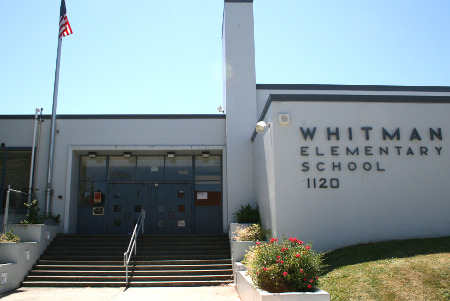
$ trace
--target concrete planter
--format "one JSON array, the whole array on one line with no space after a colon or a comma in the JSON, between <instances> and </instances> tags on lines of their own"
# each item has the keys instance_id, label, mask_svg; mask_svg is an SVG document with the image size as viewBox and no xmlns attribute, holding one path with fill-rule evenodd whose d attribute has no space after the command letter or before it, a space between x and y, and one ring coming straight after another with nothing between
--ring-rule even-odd
<instances>
[{"instance_id":1,"label":"concrete planter","mask_svg":"<svg viewBox=\"0 0 450 301\"><path fill-rule=\"evenodd\" d=\"M324 291L319 290L315 292L300 292L278 293L270 293L266 291L259 289L254 286L252 281L250 277L246 275L246 271L237 271L236 276L236 285L237 291L242 301L330 301L330 294Z\"/></svg>"},{"instance_id":2,"label":"concrete planter","mask_svg":"<svg viewBox=\"0 0 450 301\"><path fill-rule=\"evenodd\" d=\"M230 241L230 245L231 251L232 262L239 262L243 260L245 255L252 246L256 246L256 241Z\"/></svg>"},{"instance_id":3,"label":"concrete planter","mask_svg":"<svg viewBox=\"0 0 450 301\"><path fill-rule=\"evenodd\" d=\"M243 260L244 256L251 246L255 246L256 245L256 241L236 241L235 238L235 234L234 234L238 228L243 228L248 227L252 225L251 223L231 223L229 233L232 262L239 262Z\"/></svg>"},{"instance_id":4,"label":"concrete planter","mask_svg":"<svg viewBox=\"0 0 450 301\"><path fill-rule=\"evenodd\" d=\"M0 294L19 287L20 283L45 250L49 244L58 233L62 232L62 226L57 226L30 224L15 224L8 226L8 231L11 230L21 238L21 242L15 243L0 243L0 275L1 279L0 286Z\"/></svg>"}]
</instances>

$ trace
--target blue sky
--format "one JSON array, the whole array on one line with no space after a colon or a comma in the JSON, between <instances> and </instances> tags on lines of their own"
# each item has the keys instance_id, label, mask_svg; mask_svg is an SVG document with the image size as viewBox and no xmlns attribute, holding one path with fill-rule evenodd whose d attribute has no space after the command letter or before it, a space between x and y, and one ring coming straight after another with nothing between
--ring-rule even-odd
<instances>
[{"instance_id":1,"label":"blue sky","mask_svg":"<svg viewBox=\"0 0 450 301\"><path fill-rule=\"evenodd\" d=\"M66 0L67 12L74 34L63 39L57 114L215 114L222 103L222 47L221 32L224 0L177 0L165 1L143 0L124 1L114 0ZM341 0L313 1L291 0L255 0L254 5L257 84L356 84L450 86L450 0L389 0ZM60 0L33 1L29 0L1 0L0 6L0 114L33 114L36 107L44 107L44 114L51 114L56 55Z\"/></svg>"}]
</instances>

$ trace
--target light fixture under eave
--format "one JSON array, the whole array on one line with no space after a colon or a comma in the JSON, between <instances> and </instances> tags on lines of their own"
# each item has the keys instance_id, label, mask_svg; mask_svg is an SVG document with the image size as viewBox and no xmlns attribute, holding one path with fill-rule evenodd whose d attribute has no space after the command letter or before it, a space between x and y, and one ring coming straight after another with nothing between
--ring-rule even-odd
<instances>
[{"instance_id":1,"label":"light fixture under eave","mask_svg":"<svg viewBox=\"0 0 450 301\"><path fill-rule=\"evenodd\" d=\"M131 158L131 152L124 152L123 155L124 158Z\"/></svg>"},{"instance_id":2,"label":"light fixture under eave","mask_svg":"<svg viewBox=\"0 0 450 301\"><path fill-rule=\"evenodd\" d=\"M168 152L167 154L168 158L174 158L175 157L175 153L173 152Z\"/></svg>"},{"instance_id":3,"label":"light fixture under eave","mask_svg":"<svg viewBox=\"0 0 450 301\"><path fill-rule=\"evenodd\" d=\"M97 153L95 152L89 152L88 155L89 158L96 158Z\"/></svg>"},{"instance_id":4,"label":"light fixture under eave","mask_svg":"<svg viewBox=\"0 0 450 301\"><path fill-rule=\"evenodd\" d=\"M256 132L259 133L263 134L265 130L266 127L270 127L270 124L267 124L263 121L259 121L256 125Z\"/></svg>"},{"instance_id":5,"label":"light fixture under eave","mask_svg":"<svg viewBox=\"0 0 450 301\"><path fill-rule=\"evenodd\" d=\"M206 151L204 152L202 152L203 159L204 158L208 158L210 155L210 153Z\"/></svg>"}]
</instances>

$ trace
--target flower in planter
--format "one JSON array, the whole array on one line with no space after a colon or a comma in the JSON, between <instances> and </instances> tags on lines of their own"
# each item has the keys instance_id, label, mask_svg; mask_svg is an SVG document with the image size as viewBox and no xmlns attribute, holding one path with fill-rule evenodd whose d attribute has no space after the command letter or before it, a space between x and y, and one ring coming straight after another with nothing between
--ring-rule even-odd
<instances>
[{"instance_id":1,"label":"flower in planter","mask_svg":"<svg viewBox=\"0 0 450 301\"><path fill-rule=\"evenodd\" d=\"M317 284L319 276L323 268L323 263L322 254L314 252L308 243L305 244L296 238L292 238L280 240L273 238L267 243L262 241L258 246L252 248L245 256L243 262L248 267L248 272L254 283L258 287L272 293L302 291L312 291Z\"/></svg>"}]
</instances>

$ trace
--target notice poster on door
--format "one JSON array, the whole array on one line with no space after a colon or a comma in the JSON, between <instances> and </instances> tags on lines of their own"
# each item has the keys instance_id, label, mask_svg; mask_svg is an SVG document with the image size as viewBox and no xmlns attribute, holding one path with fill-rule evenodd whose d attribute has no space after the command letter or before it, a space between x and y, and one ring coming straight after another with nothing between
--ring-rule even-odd
<instances>
[{"instance_id":1,"label":"notice poster on door","mask_svg":"<svg viewBox=\"0 0 450 301\"><path fill-rule=\"evenodd\" d=\"M93 215L104 215L104 207L94 207L93 210Z\"/></svg>"},{"instance_id":2,"label":"notice poster on door","mask_svg":"<svg viewBox=\"0 0 450 301\"><path fill-rule=\"evenodd\" d=\"M208 198L208 192L197 192L197 200L207 200Z\"/></svg>"},{"instance_id":3,"label":"notice poster on door","mask_svg":"<svg viewBox=\"0 0 450 301\"><path fill-rule=\"evenodd\" d=\"M102 199L102 193L100 192L94 192L94 203L101 203Z\"/></svg>"}]
</instances>

